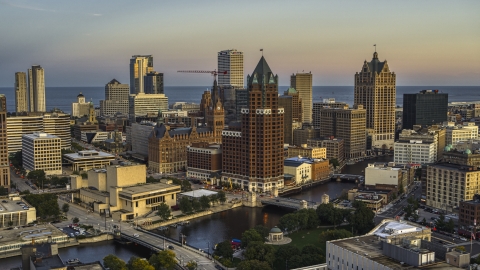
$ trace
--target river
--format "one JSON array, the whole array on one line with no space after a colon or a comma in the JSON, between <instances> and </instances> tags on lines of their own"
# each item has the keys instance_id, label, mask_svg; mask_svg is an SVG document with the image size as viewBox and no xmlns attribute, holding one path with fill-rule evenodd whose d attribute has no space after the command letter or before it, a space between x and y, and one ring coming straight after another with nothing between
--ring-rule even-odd
<instances>
[{"instance_id":1,"label":"river","mask_svg":"<svg viewBox=\"0 0 480 270\"><path fill-rule=\"evenodd\" d=\"M263 225L269 228L273 227L278 224L280 217L291 211L275 207L268 206L261 208L254 208L242 207L192 220L189 225L176 228L169 228L169 230L162 233L167 236L179 240L180 233L186 235L188 244L200 249L211 250L214 244L228 239L237 238L241 238L241 233L248 229L258 225ZM148 257L150 253L142 248L135 246L128 247L119 245L112 242L105 242L84 246L78 246L58 250L62 259L79 258L82 262L101 261L107 254L114 254L127 262L131 256ZM333 181L322 184L303 191L301 193L289 195L288 197L319 202L321 201L321 196L326 193L332 198L338 197L342 192L355 186L355 183ZM368 163L377 162L391 162L393 157L389 156L383 156L373 159L367 160L351 165L346 165L341 172L348 174L364 175L364 170ZM20 257L15 257L0 260L1 269L8 269L21 265Z\"/></svg>"}]
</instances>

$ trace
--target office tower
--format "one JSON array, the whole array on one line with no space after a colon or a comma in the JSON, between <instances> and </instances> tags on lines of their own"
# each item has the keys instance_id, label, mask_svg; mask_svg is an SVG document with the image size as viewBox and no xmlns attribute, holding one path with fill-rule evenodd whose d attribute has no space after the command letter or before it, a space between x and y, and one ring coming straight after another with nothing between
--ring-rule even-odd
<instances>
[{"instance_id":1,"label":"office tower","mask_svg":"<svg viewBox=\"0 0 480 270\"><path fill-rule=\"evenodd\" d=\"M22 112L27 112L28 110L27 88L27 80L26 73L24 72L16 72L15 75L15 110L17 113Z\"/></svg>"},{"instance_id":2,"label":"office tower","mask_svg":"<svg viewBox=\"0 0 480 270\"><path fill-rule=\"evenodd\" d=\"M221 100L224 107L225 115L225 123L227 124L233 121L237 121L237 114L241 113L237 110L237 105L236 96L237 90L238 89L233 86L224 86L220 87L219 85L219 91Z\"/></svg>"},{"instance_id":3,"label":"office tower","mask_svg":"<svg viewBox=\"0 0 480 270\"><path fill-rule=\"evenodd\" d=\"M134 55L130 60L130 94L136 94L144 92L144 78L148 72L149 73L153 71L153 55Z\"/></svg>"},{"instance_id":4,"label":"office tower","mask_svg":"<svg viewBox=\"0 0 480 270\"><path fill-rule=\"evenodd\" d=\"M140 94L130 95L129 98L129 118L131 123L136 122L136 118L138 117L152 115L157 115L159 110L164 111L168 111L168 98L163 94L150 94L138 93Z\"/></svg>"},{"instance_id":5,"label":"office tower","mask_svg":"<svg viewBox=\"0 0 480 270\"><path fill-rule=\"evenodd\" d=\"M61 175L62 173L61 139L57 136L41 132L37 133L22 135L22 156L23 166L27 171L40 170L44 170L47 175Z\"/></svg>"},{"instance_id":6,"label":"office tower","mask_svg":"<svg viewBox=\"0 0 480 270\"><path fill-rule=\"evenodd\" d=\"M243 56L243 52L238 51L234 49L218 52L218 71L220 72L227 71L227 74L218 74L218 84L221 86L233 86L237 88L244 88L244 77Z\"/></svg>"},{"instance_id":7,"label":"office tower","mask_svg":"<svg viewBox=\"0 0 480 270\"><path fill-rule=\"evenodd\" d=\"M129 84L122 84L115 79L114 79L105 85L105 100L100 101L100 116L113 115L120 113L126 115L129 111Z\"/></svg>"},{"instance_id":8,"label":"office tower","mask_svg":"<svg viewBox=\"0 0 480 270\"><path fill-rule=\"evenodd\" d=\"M165 74L152 71L152 72L147 73L144 77L144 92L147 94L164 94L164 75Z\"/></svg>"},{"instance_id":9,"label":"office tower","mask_svg":"<svg viewBox=\"0 0 480 270\"><path fill-rule=\"evenodd\" d=\"M274 188L283 188L283 164L284 155L283 142L283 116L284 110L278 106L278 76L274 75L263 56L251 75L247 76L248 94L248 108L241 108L242 118L241 123L235 122L230 123L227 130L222 131L222 146L223 150L222 165L223 170L222 181L237 184L250 191L268 192Z\"/></svg>"},{"instance_id":10,"label":"office tower","mask_svg":"<svg viewBox=\"0 0 480 270\"><path fill-rule=\"evenodd\" d=\"M241 109L243 108L248 109L248 90L246 89L235 89L235 97L236 115L236 119L237 121L241 121L242 117Z\"/></svg>"},{"instance_id":11,"label":"office tower","mask_svg":"<svg viewBox=\"0 0 480 270\"><path fill-rule=\"evenodd\" d=\"M4 94L0 94L0 186L8 190L10 189L10 172L8 156L8 150L7 127L7 115L6 98Z\"/></svg>"},{"instance_id":12,"label":"office tower","mask_svg":"<svg viewBox=\"0 0 480 270\"><path fill-rule=\"evenodd\" d=\"M312 115L312 119L314 128L319 129L321 125L320 122L320 109L324 107L335 108L343 108L349 105L344 102L337 102L336 103L335 98L330 98L326 99L322 99L324 100L321 102L314 102L313 104Z\"/></svg>"},{"instance_id":13,"label":"office tower","mask_svg":"<svg viewBox=\"0 0 480 270\"><path fill-rule=\"evenodd\" d=\"M283 95L278 97L278 104L279 108L283 108L284 110L284 129L283 133L284 137L284 143L287 144L292 145L293 143L293 131L292 122L293 124L292 115L292 109L293 105L292 98L291 96Z\"/></svg>"},{"instance_id":14,"label":"office tower","mask_svg":"<svg viewBox=\"0 0 480 270\"><path fill-rule=\"evenodd\" d=\"M45 113L43 116L43 132L59 137L61 141L61 149L71 149L71 134L70 119L70 115L61 113Z\"/></svg>"},{"instance_id":15,"label":"office tower","mask_svg":"<svg viewBox=\"0 0 480 270\"><path fill-rule=\"evenodd\" d=\"M29 95L29 102L30 112L46 112L45 84L44 77L44 69L39 65L35 65L30 69L28 69L28 73Z\"/></svg>"},{"instance_id":16,"label":"office tower","mask_svg":"<svg viewBox=\"0 0 480 270\"><path fill-rule=\"evenodd\" d=\"M290 82L290 87L295 89L299 94L299 95L302 100L302 123L312 123L312 76L311 72L309 73L300 73L292 74Z\"/></svg>"},{"instance_id":17,"label":"office tower","mask_svg":"<svg viewBox=\"0 0 480 270\"><path fill-rule=\"evenodd\" d=\"M90 109L89 103L86 103L85 101L85 97L81 92L79 93L81 94L77 95L77 102L73 102L72 105L72 109L71 116L76 117L82 117L88 114L89 112L89 107Z\"/></svg>"},{"instance_id":18,"label":"office tower","mask_svg":"<svg viewBox=\"0 0 480 270\"><path fill-rule=\"evenodd\" d=\"M374 52L373 59L369 62L365 61L361 71L355 74L354 101L354 105L362 105L366 110L366 121L367 131L372 137L372 148L381 149L389 149L393 146L395 131L395 117L396 95L396 74L390 71L387 61L381 62L379 61L377 52Z\"/></svg>"},{"instance_id":19,"label":"office tower","mask_svg":"<svg viewBox=\"0 0 480 270\"><path fill-rule=\"evenodd\" d=\"M293 144L297 146L301 146L303 144L307 144L308 139L318 138L320 135L319 130L314 128L314 127L309 124L304 124L299 128L294 128L293 133Z\"/></svg>"},{"instance_id":20,"label":"office tower","mask_svg":"<svg viewBox=\"0 0 480 270\"><path fill-rule=\"evenodd\" d=\"M307 145L311 147L319 147L326 148L326 158L330 160L331 159L335 159L341 164L343 163L345 155L344 146L344 140L340 138L335 138L332 136L328 138L316 138L307 140Z\"/></svg>"},{"instance_id":21,"label":"office tower","mask_svg":"<svg viewBox=\"0 0 480 270\"><path fill-rule=\"evenodd\" d=\"M436 124L440 124L447 120L448 102L448 93L439 93L438 90L423 90L416 94L404 94L403 99L403 118L402 123L403 129L412 129L414 125L419 125L426 126Z\"/></svg>"},{"instance_id":22,"label":"office tower","mask_svg":"<svg viewBox=\"0 0 480 270\"><path fill-rule=\"evenodd\" d=\"M331 108L325 107L320 110L320 121L321 125L320 130L320 137L334 137L343 139L344 141L345 158L348 159L363 158L366 154L366 111L361 104L356 107L349 109L347 105L343 108Z\"/></svg>"},{"instance_id":23,"label":"office tower","mask_svg":"<svg viewBox=\"0 0 480 270\"><path fill-rule=\"evenodd\" d=\"M284 93L285 96L291 96L292 98L292 118L293 122L302 122L303 116L303 102L298 92L295 88L289 88Z\"/></svg>"}]
</instances>

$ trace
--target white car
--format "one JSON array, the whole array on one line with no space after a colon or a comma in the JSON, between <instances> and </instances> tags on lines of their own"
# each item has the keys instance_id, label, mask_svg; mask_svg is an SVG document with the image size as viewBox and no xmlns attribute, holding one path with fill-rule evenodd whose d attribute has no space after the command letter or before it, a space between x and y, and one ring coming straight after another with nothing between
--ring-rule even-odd
<instances>
[{"instance_id":1,"label":"white car","mask_svg":"<svg viewBox=\"0 0 480 270\"><path fill-rule=\"evenodd\" d=\"M139 236L139 234L133 234L134 237L138 238Z\"/></svg>"},{"instance_id":2,"label":"white car","mask_svg":"<svg viewBox=\"0 0 480 270\"><path fill-rule=\"evenodd\" d=\"M467 241L467 239L463 237L461 237L460 240L463 241Z\"/></svg>"}]
</instances>

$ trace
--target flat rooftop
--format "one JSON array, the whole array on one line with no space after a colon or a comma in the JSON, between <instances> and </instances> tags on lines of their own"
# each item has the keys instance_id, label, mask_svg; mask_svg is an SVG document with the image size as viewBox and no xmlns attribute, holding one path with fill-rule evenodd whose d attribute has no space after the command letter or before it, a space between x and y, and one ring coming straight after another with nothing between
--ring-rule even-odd
<instances>
[{"instance_id":1,"label":"flat rooftop","mask_svg":"<svg viewBox=\"0 0 480 270\"><path fill-rule=\"evenodd\" d=\"M439 164L434 164L430 165L430 167L437 168L439 168L451 170L466 171L466 172L470 171L474 172L479 170L475 168L476 167L465 165L460 165L449 163L437 163Z\"/></svg>"},{"instance_id":2,"label":"flat rooftop","mask_svg":"<svg viewBox=\"0 0 480 270\"><path fill-rule=\"evenodd\" d=\"M163 189L167 190L168 189L173 189L181 187L178 185L171 185L163 183L152 183L150 184L135 185L133 186L123 187L122 191L120 191L120 193L132 195L136 194L147 193L152 193Z\"/></svg>"},{"instance_id":3,"label":"flat rooftop","mask_svg":"<svg viewBox=\"0 0 480 270\"><path fill-rule=\"evenodd\" d=\"M373 234L382 238L386 238L390 236L400 235L402 234L418 232L422 232L424 228L425 227L420 227L412 225L409 224L405 222L393 221L389 221L377 227Z\"/></svg>"},{"instance_id":4,"label":"flat rooftop","mask_svg":"<svg viewBox=\"0 0 480 270\"><path fill-rule=\"evenodd\" d=\"M12 244L16 244L20 243L27 244L31 243L31 239L35 238L36 241L48 238L48 236L56 237L59 236L64 236L65 234L54 226L50 224L43 224L45 225L31 226L20 226L14 227L18 229L10 229L4 228L0 229L0 246L3 246Z\"/></svg>"},{"instance_id":5,"label":"flat rooftop","mask_svg":"<svg viewBox=\"0 0 480 270\"><path fill-rule=\"evenodd\" d=\"M80 151L77 153L64 154L64 157L71 160L76 161L88 160L97 159L115 159L115 156L111 154L105 152L99 151L92 150L88 151Z\"/></svg>"},{"instance_id":6,"label":"flat rooftop","mask_svg":"<svg viewBox=\"0 0 480 270\"><path fill-rule=\"evenodd\" d=\"M197 190L181 193L180 194L180 195L185 196L193 197L195 198L199 198L203 196L209 196L214 195L219 193L214 191L203 189L199 189Z\"/></svg>"},{"instance_id":7,"label":"flat rooftop","mask_svg":"<svg viewBox=\"0 0 480 270\"><path fill-rule=\"evenodd\" d=\"M34 208L32 206L27 203L27 202L22 200L18 200L14 201L9 199L1 199L0 202L0 207L4 210L0 211L0 215L7 213L18 212L26 212L29 210L24 210L22 206L16 203L22 202L27 206L30 208ZM2 201L6 201L5 203Z\"/></svg>"}]
</instances>

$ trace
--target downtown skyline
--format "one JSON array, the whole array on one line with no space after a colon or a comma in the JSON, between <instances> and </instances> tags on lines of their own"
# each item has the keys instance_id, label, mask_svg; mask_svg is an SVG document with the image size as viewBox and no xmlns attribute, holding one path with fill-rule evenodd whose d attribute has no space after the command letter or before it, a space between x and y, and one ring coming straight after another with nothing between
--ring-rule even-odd
<instances>
[{"instance_id":1,"label":"downtown skyline","mask_svg":"<svg viewBox=\"0 0 480 270\"><path fill-rule=\"evenodd\" d=\"M299 4L285 1L243 2L241 6L218 1L140 2L120 2L116 4L89 1L78 3L51 1L0 1L0 17L6 22L15 20L15 24L1 23L3 40L0 46L0 87L13 87L16 72L26 72L28 67L37 64L45 68L45 86L100 86L114 78L128 83L130 56L137 54L152 54L154 58L154 70L164 73L166 86L211 85L211 76L177 73L176 70L214 70L217 66L217 52L228 49L236 49L244 52L244 71L253 68L263 52L278 74L280 85L288 85L290 76L297 72L313 72L313 85L324 86L354 85L354 72L359 72L364 60L370 61L376 44L380 61L387 60L393 72L398 74L397 86L414 85L480 85L480 37L477 33L480 26L480 20L476 14L480 7L478 1L459 1L452 3L445 1L414 1L378 3L372 1L356 2L352 1L326 2L303 1Z\"/></svg>"}]
</instances>

